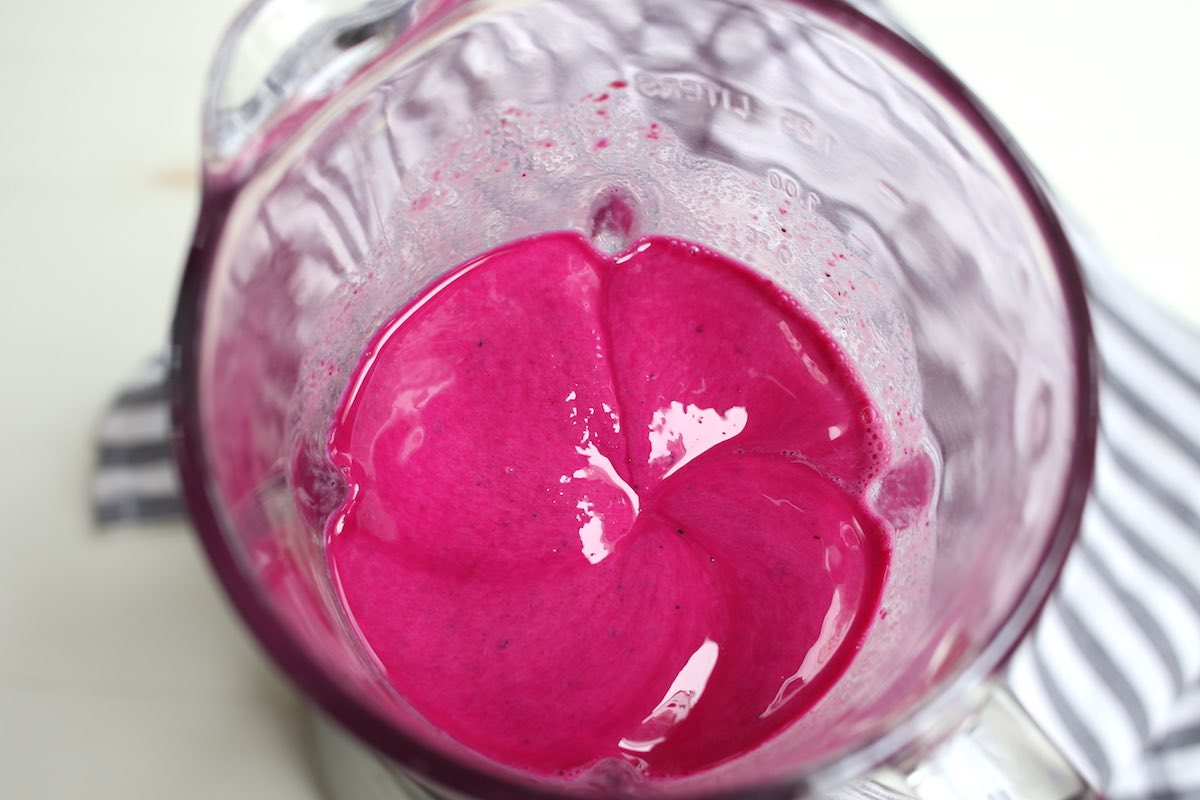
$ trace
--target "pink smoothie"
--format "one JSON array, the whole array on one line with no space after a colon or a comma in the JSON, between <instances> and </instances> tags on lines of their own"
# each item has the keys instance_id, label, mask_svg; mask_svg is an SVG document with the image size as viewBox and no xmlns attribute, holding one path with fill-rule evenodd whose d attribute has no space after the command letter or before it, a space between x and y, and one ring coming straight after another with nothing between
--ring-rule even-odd
<instances>
[{"instance_id":1,"label":"pink smoothie","mask_svg":"<svg viewBox=\"0 0 1200 800\"><path fill-rule=\"evenodd\" d=\"M680 240L646 237L618 255L600 253L578 234L555 233L508 244L457 268L383 327L363 357L330 430L330 455L350 484L348 499L328 523L328 559L348 613L397 692L447 735L504 764L539 774L567 776L609 756L634 760L652 777L686 775L746 752L797 719L835 683L857 651L875 616L890 552L887 534L862 497L887 453L886 439L860 381L830 338L781 289L727 258Z\"/></svg>"}]
</instances>

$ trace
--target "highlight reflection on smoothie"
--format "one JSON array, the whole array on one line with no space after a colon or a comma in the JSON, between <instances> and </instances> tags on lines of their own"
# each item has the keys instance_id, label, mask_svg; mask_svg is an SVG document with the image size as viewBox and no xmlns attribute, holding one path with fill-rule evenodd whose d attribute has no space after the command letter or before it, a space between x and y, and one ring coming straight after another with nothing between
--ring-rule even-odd
<instances>
[{"instance_id":1,"label":"highlight reflection on smoothie","mask_svg":"<svg viewBox=\"0 0 1200 800\"><path fill-rule=\"evenodd\" d=\"M671 464L664 475L664 479L713 446L734 437L746 427L747 415L744 407L733 407L724 416L712 408L702 409L691 403L686 408L676 400L668 406L655 412L649 425L650 463L665 461ZM584 439L586 447L575 446L576 452L588 460L588 467L576 470L570 477L560 476L560 483L568 483L572 480L605 480L625 493L635 521L640 505L638 495L617 472L608 458L590 441L589 430L585 429ZM603 516L595 511L594 503L585 497L575 504L581 513L579 534L584 555L591 564L599 563L609 554L617 536L611 535L606 537ZM614 432L620 432L619 418L606 403L601 406L612 419ZM568 400L575 398L573 391Z\"/></svg>"},{"instance_id":2,"label":"highlight reflection on smoothie","mask_svg":"<svg viewBox=\"0 0 1200 800\"><path fill-rule=\"evenodd\" d=\"M887 442L867 395L837 346L784 292L742 265L687 242L650 236L613 255L599 252L577 234L558 233L508 244L462 267L383 326L359 365L330 431L329 457L351 484L344 503L329 521L327 552L347 613L397 692L444 734L503 764L544 775L571 775L608 758L622 759L656 777L691 774L753 749L802 716L838 680L866 636L879 601L890 552L888 534L861 494L887 460Z\"/></svg>"},{"instance_id":3,"label":"highlight reflection on smoothie","mask_svg":"<svg viewBox=\"0 0 1200 800\"><path fill-rule=\"evenodd\" d=\"M619 745L622 749L645 754L665 740L671 728L685 720L692 709L700 700L718 659L720 649L716 642L706 638L704 643L694 652L680 671L657 706L642 722L635 736L622 738Z\"/></svg>"},{"instance_id":4,"label":"highlight reflection on smoothie","mask_svg":"<svg viewBox=\"0 0 1200 800\"><path fill-rule=\"evenodd\" d=\"M601 481L624 492L628 508L632 510L630 525L636 519L640 505L637 493L627 484L607 457L601 453L591 438L590 427L585 427L582 440L584 446L576 445L574 451L587 460L587 466L576 470L570 476L562 475L559 479L560 484L567 484L577 480ZM609 554L617 538L626 531L610 531L606 534L604 523L604 513L596 511L595 504L586 495L575 503L580 513L577 518L580 523L579 534L582 553L589 563L597 564ZM620 432L619 416L605 403L601 403L602 409L610 418L614 434ZM579 416L577 408L573 408L569 418L574 419ZM589 425L595 409L589 407L587 421ZM576 396L574 391L566 397L568 402L574 400Z\"/></svg>"},{"instance_id":5,"label":"highlight reflection on smoothie","mask_svg":"<svg viewBox=\"0 0 1200 800\"><path fill-rule=\"evenodd\" d=\"M716 445L737 436L745 427L748 419L745 407L735 405L722 415L713 408L702 409L690 402L685 409L681 402L673 401L668 407L655 411L649 424L650 462L667 461L670 465L663 478L668 477L695 458Z\"/></svg>"}]
</instances>

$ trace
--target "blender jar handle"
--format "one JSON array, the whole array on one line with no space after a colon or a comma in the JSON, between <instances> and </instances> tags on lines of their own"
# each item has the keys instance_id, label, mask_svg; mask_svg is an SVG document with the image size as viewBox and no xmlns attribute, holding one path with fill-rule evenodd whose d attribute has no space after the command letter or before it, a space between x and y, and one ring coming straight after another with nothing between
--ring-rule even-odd
<instances>
[{"instance_id":1,"label":"blender jar handle","mask_svg":"<svg viewBox=\"0 0 1200 800\"><path fill-rule=\"evenodd\" d=\"M1004 685L994 680L985 687L982 701L951 733L917 757L874 774L867 783L854 785L832 795L830 800L961 800L965 798L986 798L990 800L1088 800L1101 798L1042 731Z\"/></svg>"},{"instance_id":2,"label":"blender jar handle","mask_svg":"<svg viewBox=\"0 0 1200 800\"><path fill-rule=\"evenodd\" d=\"M203 115L203 155L206 181L237 180L251 173L333 95L390 49L406 31L411 31L418 16L429 19L428 5L439 7L447 3L423 3L418 0L371 0L365 3L342 0L255 0L234 20L219 47L208 77Z\"/></svg>"}]
</instances>

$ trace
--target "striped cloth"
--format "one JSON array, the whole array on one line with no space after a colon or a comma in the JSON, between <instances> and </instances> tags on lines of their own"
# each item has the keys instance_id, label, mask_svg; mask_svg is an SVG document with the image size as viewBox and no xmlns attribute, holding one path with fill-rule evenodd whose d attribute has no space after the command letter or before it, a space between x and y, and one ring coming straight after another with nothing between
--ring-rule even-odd
<instances>
[{"instance_id":1,"label":"striped cloth","mask_svg":"<svg viewBox=\"0 0 1200 800\"><path fill-rule=\"evenodd\" d=\"M1085 512L1081 536L1066 565L1061 580L1030 638L1017 650L1008 672L1010 686L1029 712L1089 780L1115 798L1200 798L1200 335L1152 305L1113 273L1088 237L1074 229L1070 238L1085 266L1094 327L1103 366L1100 391L1101 425L1094 484Z\"/></svg>"},{"instance_id":2,"label":"striped cloth","mask_svg":"<svg viewBox=\"0 0 1200 800\"><path fill-rule=\"evenodd\" d=\"M98 430L96 463L91 486L93 517L102 529L119 524L181 519L184 512L178 479L171 453L171 424L166 382L166 357L158 357L146 364L118 395L104 416Z\"/></svg>"},{"instance_id":3,"label":"striped cloth","mask_svg":"<svg viewBox=\"0 0 1200 800\"><path fill-rule=\"evenodd\" d=\"M1008 675L1013 691L1035 719L1088 779L1114 798L1200 798L1200 336L1152 306L1106 268L1086 237L1072 237L1087 269L1093 319L1104 368L1101 386L1101 427L1096 476L1079 541L1066 566L1059 585L1033 633L1014 656ZM180 517L182 507L169 447L170 432L163 359L155 359L120 393L101 424L93 494L94 518L103 527Z\"/></svg>"}]
</instances>

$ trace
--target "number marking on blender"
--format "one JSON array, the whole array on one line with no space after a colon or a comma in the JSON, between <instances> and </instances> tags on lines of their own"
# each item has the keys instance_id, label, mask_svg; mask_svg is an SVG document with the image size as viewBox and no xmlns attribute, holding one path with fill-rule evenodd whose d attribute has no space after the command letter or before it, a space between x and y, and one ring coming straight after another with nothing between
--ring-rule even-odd
<instances>
[{"instance_id":1,"label":"number marking on blender","mask_svg":"<svg viewBox=\"0 0 1200 800\"><path fill-rule=\"evenodd\" d=\"M779 192L789 199L803 199L804 207L809 212L813 211L821 202L820 196L815 192L806 189L799 179L778 168L770 168L767 173L767 180L770 188Z\"/></svg>"}]
</instances>

